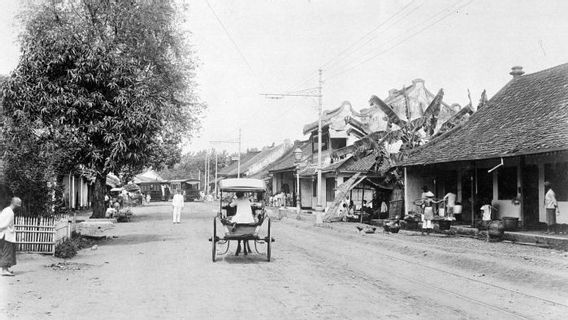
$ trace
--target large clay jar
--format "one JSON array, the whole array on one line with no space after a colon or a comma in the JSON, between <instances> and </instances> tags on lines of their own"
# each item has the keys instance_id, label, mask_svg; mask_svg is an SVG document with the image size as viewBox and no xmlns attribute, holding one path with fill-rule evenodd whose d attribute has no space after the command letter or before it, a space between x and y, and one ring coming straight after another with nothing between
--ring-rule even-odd
<instances>
[{"instance_id":1,"label":"large clay jar","mask_svg":"<svg viewBox=\"0 0 568 320\"><path fill-rule=\"evenodd\" d=\"M504 224L502 221L498 220L494 220L489 224L488 231L490 237L502 238L504 233Z\"/></svg>"}]
</instances>

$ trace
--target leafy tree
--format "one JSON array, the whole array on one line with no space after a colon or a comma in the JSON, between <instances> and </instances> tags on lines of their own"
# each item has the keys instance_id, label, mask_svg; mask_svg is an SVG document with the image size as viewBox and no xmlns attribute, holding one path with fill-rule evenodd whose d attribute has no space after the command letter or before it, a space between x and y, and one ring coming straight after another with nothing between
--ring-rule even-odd
<instances>
[{"instance_id":1,"label":"leafy tree","mask_svg":"<svg viewBox=\"0 0 568 320\"><path fill-rule=\"evenodd\" d=\"M130 176L149 166L157 168L173 164L179 160L183 139L189 138L198 126L200 114L204 107L195 94L194 72L195 65L188 41L188 34L181 29L181 14L186 8L178 6L174 0L134 0L130 1L110 0L49 0L37 5L33 5L22 15L25 28L20 37L22 54L19 64L4 87L4 114L11 119L13 126L23 124L39 129L50 143L58 161L52 168L57 170L70 165L87 169L96 175L93 199L93 217L104 217L104 195L107 173L113 173Z\"/></svg>"}]
</instances>

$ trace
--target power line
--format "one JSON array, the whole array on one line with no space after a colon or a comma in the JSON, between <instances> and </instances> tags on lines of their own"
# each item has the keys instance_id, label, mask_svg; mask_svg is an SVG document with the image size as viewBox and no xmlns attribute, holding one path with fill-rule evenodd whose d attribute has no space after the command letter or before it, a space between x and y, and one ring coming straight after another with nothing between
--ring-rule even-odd
<instances>
[{"instance_id":1,"label":"power line","mask_svg":"<svg viewBox=\"0 0 568 320\"><path fill-rule=\"evenodd\" d=\"M348 46L342 51L322 65L322 68L324 68L336 59L346 53L350 51L350 49L354 47L366 38L373 34L375 32L388 23L395 17L404 11L417 0L413 0L398 11L382 22L375 27L357 40ZM416 8L412 10L414 10L422 6L423 3ZM392 24L396 24L399 20L398 20ZM410 13L406 15L407 17Z\"/></svg>"},{"instance_id":2,"label":"power line","mask_svg":"<svg viewBox=\"0 0 568 320\"><path fill-rule=\"evenodd\" d=\"M395 36L385 41L378 49L383 48L383 50L377 53L376 51L370 51L364 55L360 57L359 61L352 62L344 67L343 70L338 70L341 72L332 73L332 77L335 77L337 75L342 74L348 70L352 70L355 66L359 66L365 60L370 56L376 56L381 54L385 52L384 51L392 49L388 45L392 43L396 40L401 39L405 33L410 31L416 30L421 27L428 24L430 21L434 21L437 17L451 10L463 0L458 0L451 5L445 8L423 20L417 23L406 29L406 32Z\"/></svg>"},{"instance_id":3,"label":"power line","mask_svg":"<svg viewBox=\"0 0 568 320\"><path fill-rule=\"evenodd\" d=\"M351 55L344 57L346 58L353 55L354 54L358 51L363 48L368 44L375 40L378 37L376 36L370 38L366 41L355 48L350 54ZM394 22L393 23L390 27L392 27L396 25L396 24L404 19L409 17L425 3L423 3L418 6L414 8L404 16L401 17ZM348 62L342 66L341 61L339 61L339 62L327 69L327 71L333 70L334 68L340 70L345 67L352 63L353 62ZM373 48L369 47L367 51L371 51L372 53ZM385 32L388 30L390 29L386 29Z\"/></svg>"},{"instance_id":4,"label":"power line","mask_svg":"<svg viewBox=\"0 0 568 320\"><path fill-rule=\"evenodd\" d=\"M229 32L219 17L216 13L214 9L211 5L208 0L204 0L209 8L224 31L227 36L230 40L241 57L253 75L256 76L256 74L248 61L245 56L240 49L238 45Z\"/></svg>"},{"instance_id":5,"label":"power line","mask_svg":"<svg viewBox=\"0 0 568 320\"><path fill-rule=\"evenodd\" d=\"M399 46L405 42L418 35L442 21L455 12L453 10L448 13L444 15L440 18L429 24L424 27L416 32L415 32L404 38L400 41L396 43L392 46L385 49L365 59L345 70L331 75L326 79L328 80L351 71L364 64L386 53ZM458 10L463 8L473 2L473 0L471 0L466 3L460 6Z\"/></svg>"},{"instance_id":6,"label":"power line","mask_svg":"<svg viewBox=\"0 0 568 320\"><path fill-rule=\"evenodd\" d=\"M333 68L325 68L335 60L338 61L334 63L337 63L351 55L359 49L377 37L372 37L367 41L361 45L358 44L366 38L378 30L382 27L386 25L394 18L405 11L409 7L417 0L413 0L396 12L388 18L380 23L371 30L357 40L353 42L338 54L331 58L320 67L324 68L328 71ZM309 81L314 79L317 77L314 72L313 74L309 76L291 88L293 89L297 88L303 85ZM421 4L413 9L401 18L408 17L425 3L421 3ZM397 24L401 19L399 19L392 23L390 27ZM346 53L348 53L344 58L339 58ZM358 45L355 49L351 50L355 45Z\"/></svg>"}]
</instances>

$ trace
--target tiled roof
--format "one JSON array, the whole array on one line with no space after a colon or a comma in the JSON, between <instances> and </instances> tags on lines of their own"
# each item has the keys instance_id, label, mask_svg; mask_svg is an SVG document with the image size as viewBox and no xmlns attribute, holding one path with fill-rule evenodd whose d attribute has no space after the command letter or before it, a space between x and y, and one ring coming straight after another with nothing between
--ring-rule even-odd
<instances>
[{"instance_id":1,"label":"tiled roof","mask_svg":"<svg viewBox=\"0 0 568 320\"><path fill-rule=\"evenodd\" d=\"M295 163L294 150L299 147L302 151L303 158L311 156L312 152L311 144L308 139L308 141L296 141L291 149L279 159L267 167L267 171L271 172L286 171L295 170L296 165Z\"/></svg>"},{"instance_id":2,"label":"tiled roof","mask_svg":"<svg viewBox=\"0 0 568 320\"><path fill-rule=\"evenodd\" d=\"M283 153L287 153L290 146L288 143L270 147L265 147L261 152L249 153L245 156L241 156L241 164L240 169L241 175L253 175L256 177L263 177L269 174L267 169L270 165L271 160ZM220 174L224 176L237 176L238 167L237 163L233 163L230 167L224 168Z\"/></svg>"},{"instance_id":3,"label":"tiled roof","mask_svg":"<svg viewBox=\"0 0 568 320\"><path fill-rule=\"evenodd\" d=\"M334 172L339 168L345 163L352 158L349 156L345 158L330 164L322 169L322 173L327 172Z\"/></svg>"},{"instance_id":4,"label":"tiled roof","mask_svg":"<svg viewBox=\"0 0 568 320\"><path fill-rule=\"evenodd\" d=\"M238 161L234 161L228 166L219 170L218 175L225 176L231 175L232 174L237 175L238 165ZM240 158L241 166L241 170L239 171L243 172L244 171L243 166L246 162L261 152L259 151L256 151L252 152L248 152L245 154L241 154L241 160Z\"/></svg>"},{"instance_id":5,"label":"tiled roof","mask_svg":"<svg viewBox=\"0 0 568 320\"><path fill-rule=\"evenodd\" d=\"M437 137L425 145L412 151L402 165L420 165L458 161L495 158L562 150L568 150L568 64L564 64L549 69L515 78L505 85L489 102L470 117L468 121Z\"/></svg>"},{"instance_id":6,"label":"tiled roof","mask_svg":"<svg viewBox=\"0 0 568 320\"><path fill-rule=\"evenodd\" d=\"M348 160L344 165L339 168L339 171L344 172L368 172L373 166L376 162L376 157L373 153L362 158L358 159L353 157Z\"/></svg>"}]
</instances>

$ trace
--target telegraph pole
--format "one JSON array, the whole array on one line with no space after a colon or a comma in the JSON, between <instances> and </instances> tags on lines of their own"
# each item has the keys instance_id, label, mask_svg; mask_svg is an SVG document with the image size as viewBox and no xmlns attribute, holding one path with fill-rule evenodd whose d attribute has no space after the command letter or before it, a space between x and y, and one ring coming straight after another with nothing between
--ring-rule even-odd
<instances>
[{"instance_id":1,"label":"telegraph pole","mask_svg":"<svg viewBox=\"0 0 568 320\"><path fill-rule=\"evenodd\" d=\"M318 71L319 80L317 90L318 90L317 94L288 93L261 93L265 98L270 99L281 99L288 96L303 97L314 97L318 98L319 115L318 118L318 152L317 175L317 202L316 211L323 211L321 185L322 187L322 176L321 172L322 166L322 127L323 105L323 89L322 70L321 67Z\"/></svg>"},{"instance_id":2,"label":"telegraph pole","mask_svg":"<svg viewBox=\"0 0 568 320\"><path fill-rule=\"evenodd\" d=\"M322 117L323 113L322 94L322 88L323 84L322 77L322 69L319 69L318 72L319 77L318 94L319 113L318 128L318 155L317 178L317 204L316 211L323 211L322 202L322 195L321 191L322 185L322 171L321 173L322 165Z\"/></svg>"},{"instance_id":3,"label":"telegraph pole","mask_svg":"<svg viewBox=\"0 0 568 320\"><path fill-rule=\"evenodd\" d=\"M241 155L241 128L239 128L239 132L238 149L238 165L237 178L240 178L240 173Z\"/></svg>"},{"instance_id":4,"label":"telegraph pole","mask_svg":"<svg viewBox=\"0 0 568 320\"><path fill-rule=\"evenodd\" d=\"M204 178L205 184L204 189L205 195L207 195L209 187L208 182L209 171L208 168L208 162L209 150L206 150L205 161L205 166L204 170L205 170L204 174Z\"/></svg>"},{"instance_id":5,"label":"telegraph pole","mask_svg":"<svg viewBox=\"0 0 568 320\"><path fill-rule=\"evenodd\" d=\"M214 179L215 186L215 198L217 198L218 192L218 182L217 184L218 175L217 177L218 171L218 155L215 149L214 148L215 156L215 181Z\"/></svg>"},{"instance_id":6,"label":"telegraph pole","mask_svg":"<svg viewBox=\"0 0 568 320\"><path fill-rule=\"evenodd\" d=\"M238 141L230 140L210 140L209 143L212 144L226 143L233 144L238 144L238 160L237 158L238 164L238 171L237 175L239 179L240 178L240 174L241 144L241 128L239 128L239 137ZM217 196L217 181L218 163L218 159L216 151L215 152L215 193Z\"/></svg>"}]
</instances>

